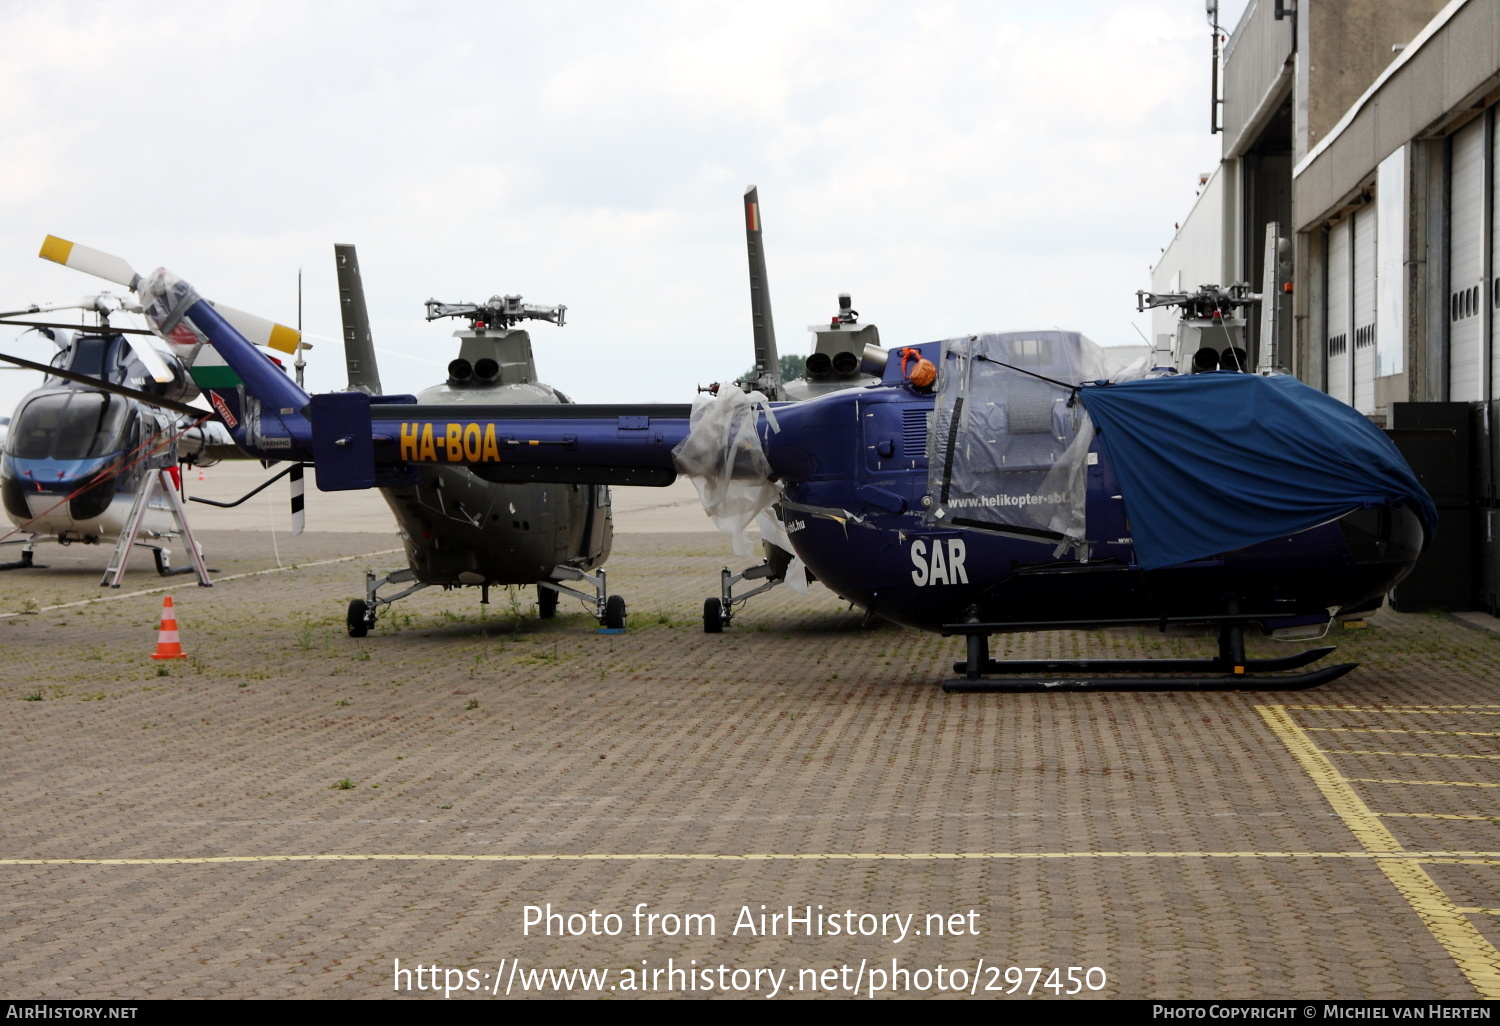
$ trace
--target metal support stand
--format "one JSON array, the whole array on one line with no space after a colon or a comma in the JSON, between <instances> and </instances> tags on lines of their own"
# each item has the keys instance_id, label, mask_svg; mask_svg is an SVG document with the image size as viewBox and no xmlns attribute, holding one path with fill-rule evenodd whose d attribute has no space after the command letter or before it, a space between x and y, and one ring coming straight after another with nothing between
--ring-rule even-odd
<instances>
[{"instance_id":1,"label":"metal support stand","mask_svg":"<svg viewBox=\"0 0 1500 1026\"><path fill-rule=\"evenodd\" d=\"M147 471L138 490L125 527L121 532L100 586L118 588L122 581L130 551L137 544L153 549L158 573L165 576L197 572L199 587L212 587L208 569L204 563L201 551L192 534L183 504L173 486L167 468ZM167 499L177 526L177 532L185 541L195 566L173 570L169 564L169 549L136 541L152 498L159 488Z\"/></svg>"}]
</instances>

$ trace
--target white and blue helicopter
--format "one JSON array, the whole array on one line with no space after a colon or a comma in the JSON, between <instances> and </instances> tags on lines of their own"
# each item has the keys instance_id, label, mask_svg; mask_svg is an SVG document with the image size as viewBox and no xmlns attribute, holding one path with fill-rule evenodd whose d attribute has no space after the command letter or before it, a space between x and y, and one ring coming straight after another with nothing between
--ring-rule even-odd
<instances>
[{"instance_id":1,"label":"white and blue helicopter","mask_svg":"<svg viewBox=\"0 0 1500 1026\"><path fill-rule=\"evenodd\" d=\"M34 558L38 544L115 544L100 585L119 587L132 549L149 548L161 576L193 573L204 588L212 584L181 499L181 465L207 467L225 458L248 458L210 411L188 405L201 394L190 373L197 351L162 353L150 343L150 331L110 324L111 316L141 312L138 304L104 291L73 303L29 307L0 314L0 324L23 327L50 340L56 350L50 362L11 361L45 375L42 385L22 398L9 420L0 459L0 502L12 527L0 537L0 545L19 545L18 558L0 563L0 570L46 569ZM114 266L115 258L50 238L43 251L59 261L131 287L135 277ZM306 345L295 330L221 306L248 333L289 352ZM97 324L87 328L36 318L73 309L93 314ZM167 543L181 537L192 565L173 568Z\"/></svg>"}]
</instances>

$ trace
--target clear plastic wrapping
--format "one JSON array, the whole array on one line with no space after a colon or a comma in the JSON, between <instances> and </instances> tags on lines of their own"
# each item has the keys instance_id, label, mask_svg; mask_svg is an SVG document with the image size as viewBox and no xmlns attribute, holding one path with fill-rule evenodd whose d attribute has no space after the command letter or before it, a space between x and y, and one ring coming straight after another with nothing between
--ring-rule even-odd
<instances>
[{"instance_id":1,"label":"clear plastic wrapping","mask_svg":"<svg viewBox=\"0 0 1500 1026\"><path fill-rule=\"evenodd\" d=\"M195 350L208 340L186 316L187 311L202 298L191 285L165 269L159 268L139 281L137 288L143 315L152 331L168 343Z\"/></svg>"},{"instance_id":2,"label":"clear plastic wrapping","mask_svg":"<svg viewBox=\"0 0 1500 1026\"><path fill-rule=\"evenodd\" d=\"M780 495L778 486L770 480L771 471L756 430L762 408L771 417L766 397L758 391L746 393L737 387L727 386L716 396L700 394L693 405L688 436L672 451L677 471L693 480L706 512L718 528L731 536L736 554L749 557L755 551L747 530L761 513L768 510Z\"/></svg>"},{"instance_id":3,"label":"clear plastic wrapping","mask_svg":"<svg viewBox=\"0 0 1500 1026\"><path fill-rule=\"evenodd\" d=\"M1058 555L1073 547L1087 558L1085 512L1087 459L1094 428L1076 394L1078 385L1106 377L1110 366L1099 347L1077 332L1045 331L976 335L943 342L930 444L929 494L935 499L927 521L1002 530L1058 542ZM1144 364L1138 360L1127 373L1136 373Z\"/></svg>"}]
</instances>

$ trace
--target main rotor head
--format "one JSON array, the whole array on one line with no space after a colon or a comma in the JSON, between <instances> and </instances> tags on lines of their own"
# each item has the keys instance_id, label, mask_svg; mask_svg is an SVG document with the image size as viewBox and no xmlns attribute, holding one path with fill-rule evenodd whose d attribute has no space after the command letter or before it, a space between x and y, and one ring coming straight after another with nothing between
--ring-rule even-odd
<instances>
[{"instance_id":1,"label":"main rotor head","mask_svg":"<svg viewBox=\"0 0 1500 1026\"><path fill-rule=\"evenodd\" d=\"M509 328L523 320L543 320L563 326L566 306L560 305L550 307L534 304L522 304L520 295L506 296L495 295L483 304L464 303L448 304L431 299L426 302L426 320L430 321L445 317L461 317L469 320L476 331L495 326Z\"/></svg>"}]
</instances>

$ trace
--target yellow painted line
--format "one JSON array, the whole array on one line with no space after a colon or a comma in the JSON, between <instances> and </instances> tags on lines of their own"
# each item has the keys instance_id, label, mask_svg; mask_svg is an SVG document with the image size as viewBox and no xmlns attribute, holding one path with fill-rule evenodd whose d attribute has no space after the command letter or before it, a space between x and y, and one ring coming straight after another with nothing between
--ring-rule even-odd
<instances>
[{"instance_id":1,"label":"yellow painted line","mask_svg":"<svg viewBox=\"0 0 1500 1026\"><path fill-rule=\"evenodd\" d=\"M1355 750L1317 749L1324 754L1345 754L1435 758L1493 760L1500 760L1500 755L1456 754L1405 752L1400 752L1373 750Z\"/></svg>"},{"instance_id":2,"label":"yellow painted line","mask_svg":"<svg viewBox=\"0 0 1500 1026\"><path fill-rule=\"evenodd\" d=\"M1420 863L1394 858L1378 858L1375 863L1406 900L1483 999L1500 999L1500 951L1484 937L1469 919L1459 911ZM1258 710L1359 842L1369 852L1387 855L1403 851L1402 846L1327 758L1281 706L1257 706Z\"/></svg>"},{"instance_id":3,"label":"yellow painted line","mask_svg":"<svg viewBox=\"0 0 1500 1026\"><path fill-rule=\"evenodd\" d=\"M33 615L58 610L163 593L181 589L181 585L164 585L127 593L106 595L78 601L44 607L29 613L0 613L0 619ZM213 578L215 584L252 577L311 567L345 562L399 553L402 549L392 549L308 562L301 562L286 566Z\"/></svg>"},{"instance_id":4,"label":"yellow painted line","mask_svg":"<svg viewBox=\"0 0 1500 1026\"><path fill-rule=\"evenodd\" d=\"M1380 812L1375 814L1384 818L1413 818L1480 821L1500 823L1500 814L1490 815L1458 814L1422 813Z\"/></svg>"},{"instance_id":5,"label":"yellow painted line","mask_svg":"<svg viewBox=\"0 0 1500 1026\"><path fill-rule=\"evenodd\" d=\"M1444 857L1434 857L1424 858L1418 861L1424 864L1480 865L1491 866L1500 866L1500 860L1492 859L1463 857L1455 852L1452 856Z\"/></svg>"},{"instance_id":6,"label":"yellow painted line","mask_svg":"<svg viewBox=\"0 0 1500 1026\"><path fill-rule=\"evenodd\" d=\"M1500 737L1500 732L1454 731L1420 730L1389 728L1331 727L1309 727L1305 730L1312 732L1345 732L1391 734L1435 735L1458 736L1477 736Z\"/></svg>"},{"instance_id":7,"label":"yellow painted line","mask_svg":"<svg viewBox=\"0 0 1500 1026\"><path fill-rule=\"evenodd\" d=\"M1467 914L1500 915L1500 908L1463 907L1456 909L1460 912Z\"/></svg>"},{"instance_id":8,"label":"yellow painted line","mask_svg":"<svg viewBox=\"0 0 1500 1026\"><path fill-rule=\"evenodd\" d=\"M143 858L0 858L0 866L119 866L202 865L292 862L483 862L732 861L921 861L1089 859L1166 859L1189 858L1216 859L1263 859L1267 858L1426 861L1461 859L1477 863L1500 862L1500 851L1445 852L1404 851L1390 852L1201 851L1016 852L892 853L683 853L385 854L300 854Z\"/></svg>"},{"instance_id":9,"label":"yellow painted line","mask_svg":"<svg viewBox=\"0 0 1500 1026\"><path fill-rule=\"evenodd\" d=\"M1287 705L1280 708L1295 710L1322 711L1346 711L1380 713L1435 714L1452 711L1475 710L1493 710L1487 713L1483 712L1479 714L1500 715L1500 704L1482 704L1478 705L1439 705L1395 707L1330 706L1320 705Z\"/></svg>"},{"instance_id":10,"label":"yellow painted line","mask_svg":"<svg viewBox=\"0 0 1500 1026\"><path fill-rule=\"evenodd\" d=\"M1410 780L1367 778L1344 778L1351 783L1363 783L1413 785L1448 786L1486 788L1500 788L1500 783L1485 782L1481 783L1448 781L1442 780Z\"/></svg>"}]
</instances>

